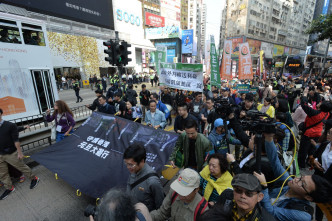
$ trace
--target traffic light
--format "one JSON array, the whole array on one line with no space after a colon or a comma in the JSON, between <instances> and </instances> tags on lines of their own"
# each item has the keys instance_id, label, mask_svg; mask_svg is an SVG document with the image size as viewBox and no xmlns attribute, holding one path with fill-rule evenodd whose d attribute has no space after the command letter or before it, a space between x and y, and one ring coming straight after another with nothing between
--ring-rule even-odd
<instances>
[{"instance_id":1,"label":"traffic light","mask_svg":"<svg viewBox=\"0 0 332 221\"><path fill-rule=\"evenodd\" d=\"M118 42L116 42L115 45L115 62L117 66L119 66L123 64L124 64L125 56L125 47L121 44Z\"/></svg>"},{"instance_id":2,"label":"traffic light","mask_svg":"<svg viewBox=\"0 0 332 221\"><path fill-rule=\"evenodd\" d=\"M124 54L124 59L123 64L126 65L131 61L132 61L131 57L130 59L129 56L131 53L130 49L131 45L132 44L130 44L125 41L123 41L122 44L124 48L125 53Z\"/></svg>"},{"instance_id":3,"label":"traffic light","mask_svg":"<svg viewBox=\"0 0 332 221\"><path fill-rule=\"evenodd\" d=\"M108 55L109 56L105 57L105 61L109 62L109 64L113 65L117 64L115 63L114 48L114 42L111 40L110 40L106 42L102 42L104 43L102 44L108 48L104 50L104 53Z\"/></svg>"}]
</instances>

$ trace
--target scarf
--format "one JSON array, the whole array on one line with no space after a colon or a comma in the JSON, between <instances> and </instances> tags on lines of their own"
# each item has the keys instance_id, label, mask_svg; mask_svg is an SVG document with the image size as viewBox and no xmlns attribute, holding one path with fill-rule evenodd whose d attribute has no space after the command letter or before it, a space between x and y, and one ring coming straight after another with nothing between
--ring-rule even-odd
<instances>
[{"instance_id":1,"label":"scarf","mask_svg":"<svg viewBox=\"0 0 332 221\"><path fill-rule=\"evenodd\" d=\"M215 181L211 179L211 175L210 173L209 166L208 165L204 167L204 168L200 173L201 177L207 181L208 182L204 191L204 198L208 201L214 189L218 192L219 196L225 189L229 188L232 188L231 182L233 178L229 172L227 170L226 172L222 174L222 176Z\"/></svg>"}]
</instances>

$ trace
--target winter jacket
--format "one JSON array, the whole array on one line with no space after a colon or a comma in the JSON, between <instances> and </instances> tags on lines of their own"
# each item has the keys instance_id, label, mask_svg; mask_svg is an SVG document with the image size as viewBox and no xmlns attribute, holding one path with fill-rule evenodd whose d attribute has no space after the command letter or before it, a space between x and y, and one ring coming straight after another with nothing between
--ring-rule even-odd
<instances>
[{"instance_id":1,"label":"winter jacket","mask_svg":"<svg viewBox=\"0 0 332 221\"><path fill-rule=\"evenodd\" d=\"M195 146L195 150L197 166L197 171L201 171L203 167L204 161L205 163L205 158L208 152L210 152L213 148L211 142L202 134L198 133L196 139ZM176 156L176 152L179 150L183 153L184 157L184 167L185 169L188 165L189 157L189 148L193 148L189 146L189 139L185 132L179 136L172 154L170 158L170 161L175 161Z\"/></svg>"},{"instance_id":2,"label":"winter jacket","mask_svg":"<svg viewBox=\"0 0 332 221\"><path fill-rule=\"evenodd\" d=\"M216 128L214 128L209 135L208 138L212 144L212 145L214 148L215 152L223 154L226 154L227 152L227 140L229 144L237 145L241 145L241 141L231 136L230 130L228 130L228 134L227 138L225 133L221 134L219 134L216 132Z\"/></svg>"}]
</instances>

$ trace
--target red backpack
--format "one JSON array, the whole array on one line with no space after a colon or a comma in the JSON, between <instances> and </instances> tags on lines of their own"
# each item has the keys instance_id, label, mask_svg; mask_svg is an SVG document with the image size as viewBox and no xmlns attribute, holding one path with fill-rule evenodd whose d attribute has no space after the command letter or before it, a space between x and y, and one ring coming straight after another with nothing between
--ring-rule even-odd
<instances>
[{"instance_id":1,"label":"red backpack","mask_svg":"<svg viewBox=\"0 0 332 221\"><path fill-rule=\"evenodd\" d=\"M197 205L194 213L194 221L196 221L197 218L202 215L204 211L208 205L208 203L204 198L203 196L202 199ZM171 200L171 204L173 204L176 199L177 198L179 194L176 192L175 191L172 195Z\"/></svg>"}]
</instances>

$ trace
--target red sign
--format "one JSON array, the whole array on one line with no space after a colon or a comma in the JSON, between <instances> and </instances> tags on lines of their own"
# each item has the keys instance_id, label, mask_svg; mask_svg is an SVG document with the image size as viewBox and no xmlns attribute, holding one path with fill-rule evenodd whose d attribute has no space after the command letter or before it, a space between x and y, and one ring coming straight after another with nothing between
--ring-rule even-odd
<instances>
[{"instance_id":1,"label":"red sign","mask_svg":"<svg viewBox=\"0 0 332 221\"><path fill-rule=\"evenodd\" d=\"M159 27L165 27L165 18L158 15L153 14L148 12L145 12L145 15L146 25L150 26Z\"/></svg>"}]
</instances>

